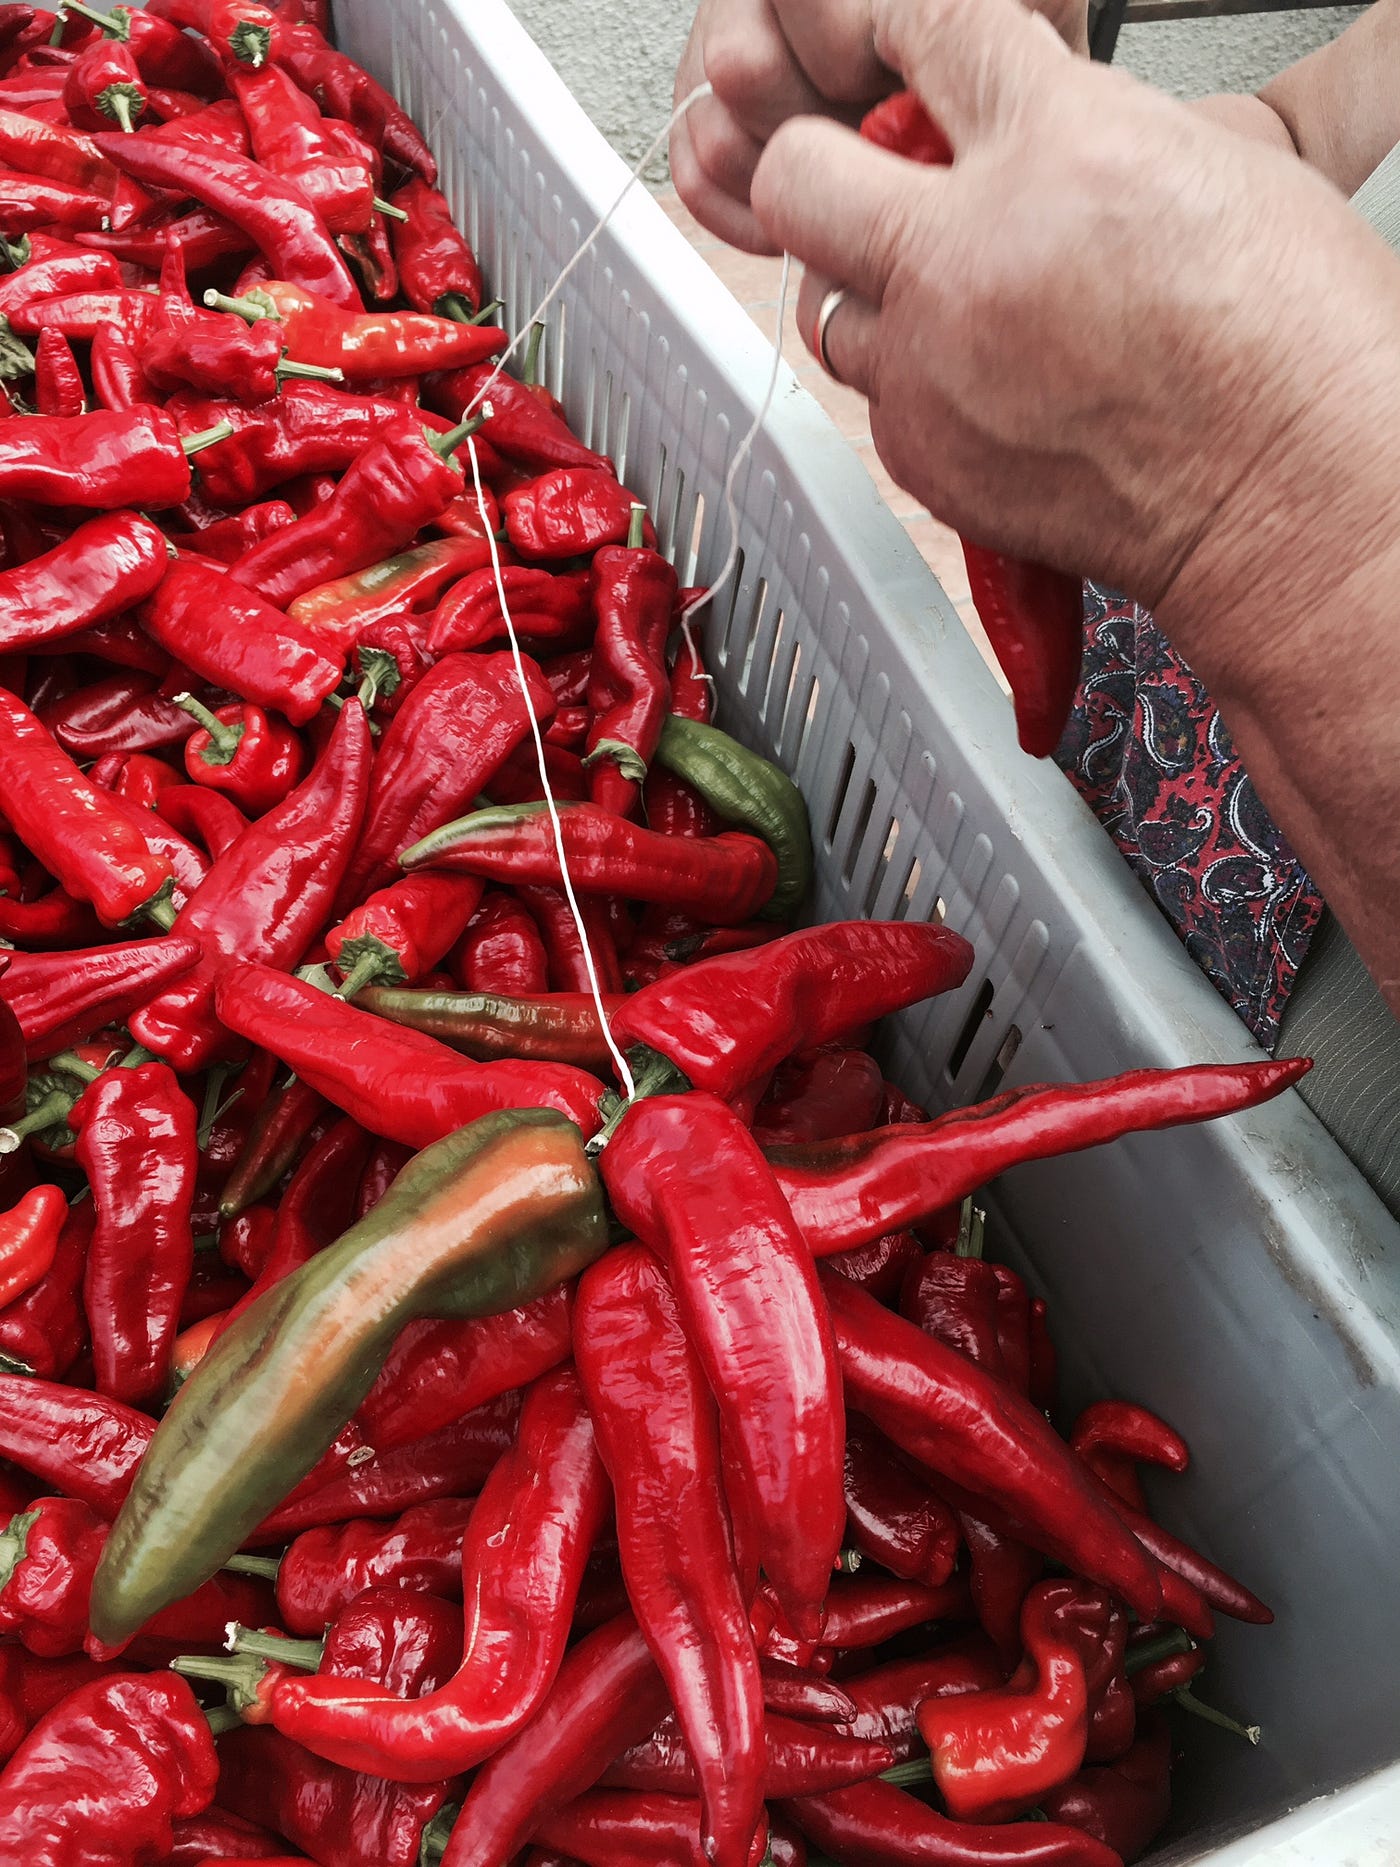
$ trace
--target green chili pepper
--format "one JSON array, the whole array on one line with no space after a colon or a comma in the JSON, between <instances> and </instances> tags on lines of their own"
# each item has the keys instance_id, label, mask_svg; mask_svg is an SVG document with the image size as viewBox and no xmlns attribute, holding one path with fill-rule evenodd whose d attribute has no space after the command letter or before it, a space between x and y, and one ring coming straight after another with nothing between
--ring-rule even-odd
<instances>
[{"instance_id":1,"label":"green chili pepper","mask_svg":"<svg viewBox=\"0 0 1400 1867\"><path fill-rule=\"evenodd\" d=\"M609 1239L601 1191L576 1126L552 1110L518 1110L486 1116L425 1149L410 1162L372 1213L254 1302L218 1340L185 1383L157 1431L105 1547L92 1590L89 1621L97 1638L116 1645L167 1604L185 1597L216 1571L319 1460L370 1388L400 1330L416 1317L465 1318L502 1313L528 1303L599 1256Z\"/></svg>"},{"instance_id":2,"label":"green chili pepper","mask_svg":"<svg viewBox=\"0 0 1400 1867\"><path fill-rule=\"evenodd\" d=\"M490 993L462 994L377 985L360 992L355 1003L362 1009L435 1037L481 1062L506 1057L576 1064L589 1069L611 1068L612 1060L591 993L565 993L518 999ZM621 995L603 998L610 1016L626 1002Z\"/></svg>"},{"instance_id":3,"label":"green chili pepper","mask_svg":"<svg viewBox=\"0 0 1400 1867\"><path fill-rule=\"evenodd\" d=\"M778 860L779 882L760 919L789 920L801 905L811 885L813 862L811 836L806 804L798 787L774 764L746 748L718 728L673 714L667 716L654 761L693 787L724 822L744 828L767 842Z\"/></svg>"}]
</instances>

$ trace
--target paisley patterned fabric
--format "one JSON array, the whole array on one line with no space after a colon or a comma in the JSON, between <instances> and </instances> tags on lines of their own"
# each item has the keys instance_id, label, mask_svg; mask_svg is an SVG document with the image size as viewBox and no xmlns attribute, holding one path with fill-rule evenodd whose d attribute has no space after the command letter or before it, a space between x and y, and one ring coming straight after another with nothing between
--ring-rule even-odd
<instances>
[{"instance_id":1,"label":"paisley patterned fabric","mask_svg":"<svg viewBox=\"0 0 1400 1867\"><path fill-rule=\"evenodd\" d=\"M1091 583L1085 589L1085 654L1080 690L1057 760L1113 838L1199 965L1266 1049L1272 1047L1287 998L1322 912L1322 900L1309 876L1263 808L1209 696L1142 607Z\"/></svg>"}]
</instances>

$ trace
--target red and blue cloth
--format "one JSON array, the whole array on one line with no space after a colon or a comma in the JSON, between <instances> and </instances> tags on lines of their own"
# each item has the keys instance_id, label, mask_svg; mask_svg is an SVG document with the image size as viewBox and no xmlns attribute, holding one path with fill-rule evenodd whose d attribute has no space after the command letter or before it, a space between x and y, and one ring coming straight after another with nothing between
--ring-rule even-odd
<instances>
[{"instance_id":1,"label":"red and blue cloth","mask_svg":"<svg viewBox=\"0 0 1400 1867\"><path fill-rule=\"evenodd\" d=\"M1316 886L1263 807L1217 710L1202 686L1140 605L1091 583L1085 586L1085 653L1080 689L1057 760L1115 841L1199 965L1265 1048L1273 1046L1285 1004L1324 907Z\"/></svg>"}]
</instances>

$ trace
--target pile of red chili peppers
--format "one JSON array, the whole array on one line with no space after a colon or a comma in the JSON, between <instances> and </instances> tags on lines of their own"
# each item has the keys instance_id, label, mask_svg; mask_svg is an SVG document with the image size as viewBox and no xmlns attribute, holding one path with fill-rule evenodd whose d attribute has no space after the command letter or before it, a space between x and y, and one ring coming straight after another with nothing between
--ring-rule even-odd
<instances>
[{"instance_id":1,"label":"pile of red chili peppers","mask_svg":"<svg viewBox=\"0 0 1400 1867\"><path fill-rule=\"evenodd\" d=\"M1265 1623L1263 1603L1152 1519L1138 1467L1186 1470L1185 1443L1142 1406L1100 1400L1060 1432L1047 1310L1013 1268L984 1259L976 1192L1014 1164L1247 1108L1287 1088L1306 1063L1233 1064L1021 1089L932 1120L885 1080L869 1046L878 1020L965 981L972 950L939 924L801 925L813 864L805 807L792 782L711 722L711 688L677 631L687 600L639 502L572 432L535 366L489 381L506 342L418 131L388 93L331 45L316 1L169 0L102 11L0 6L0 1320L0 1852L39 1867L182 1867L311 1859L329 1867L758 1867L758 1862L1109 1867L1144 1850L1168 1817L1175 1706L1223 1720L1191 1693L1217 1613Z\"/></svg>"}]
</instances>

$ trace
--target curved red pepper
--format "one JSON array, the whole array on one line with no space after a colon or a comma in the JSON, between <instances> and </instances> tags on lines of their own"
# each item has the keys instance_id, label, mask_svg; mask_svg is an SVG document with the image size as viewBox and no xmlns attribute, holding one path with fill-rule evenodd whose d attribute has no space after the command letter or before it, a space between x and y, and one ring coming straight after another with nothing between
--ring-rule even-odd
<instances>
[{"instance_id":1,"label":"curved red pepper","mask_svg":"<svg viewBox=\"0 0 1400 1867\"><path fill-rule=\"evenodd\" d=\"M813 1842L839 1859L858 1861L865 1867L1123 1867L1118 1855L1081 1829L1048 1822L984 1825L952 1821L895 1785L878 1780L815 1797L785 1802L780 1807Z\"/></svg>"},{"instance_id":2,"label":"curved red pepper","mask_svg":"<svg viewBox=\"0 0 1400 1867\"><path fill-rule=\"evenodd\" d=\"M950 1578L956 1562L960 1540L957 1521L945 1504L898 1458L893 1446L868 1423L854 1416L847 1421L844 1487L849 1536L856 1547L898 1578L938 1588Z\"/></svg>"},{"instance_id":3,"label":"curved red pepper","mask_svg":"<svg viewBox=\"0 0 1400 1867\"><path fill-rule=\"evenodd\" d=\"M451 962L465 990L522 998L544 993L549 988L545 949L532 917L509 893L488 889L478 910Z\"/></svg>"},{"instance_id":4,"label":"curved red pepper","mask_svg":"<svg viewBox=\"0 0 1400 1867\"><path fill-rule=\"evenodd\" d=\"M590 799L621 816L631 815L659 740L671 692L664 652L672 621L678 581L674 568L658 553L633 544L641 507L633 507L633 530L625 544L598 551L591 567L593 609L598 620L586 700L593 717L588 732L585 766L590 768Z\"/></svg>"},{"instance_id":5,"label":"curved red pepper","mask_svg":"<svg viewBox=\"0 0 1400 1867\"><path fill-rule=\"evenodd\" d=\"M276 1586L279 1615L290 1634L313 1637L368 1588L386 1587L453 1598L461 1592L463 1535L475 1506L474 1500L445 1499L412 1507L390 1523L365 1518L306 1531L293 1540L277 1567Z\"/></svg>"},{"instance_id":6,"label":"curved red pepper","mask_svg":"<svg viewBox=\"0 0 1400 1867\"><path fill-rule=\"evenodd\" d=\"M78 416L86 410L86 392L81 372L68 339L56 331L44 330L35 348L35 407L41 416Z\"/></svg>"},{"instance_id":7,"label":"curved red pepper","mask_svg":"<svg viewBox=\"0 0 1400 1867\"><path fill-rule=\"evenodd\" d=\"M227 300L246 317L255 311L280 320L286 349L299 362L340 370L348 382L373 383L382 379L397 379L468 366L506 349L508 335L497 326L464 324L423 311L350 313L283 279L272 279L249 294L248 300Z\"/></svg>"},{"instance_id":8,"label":"curved red pepper","mask_svg":"<svg viewBox=\"0 0 1400 1867\"><path fill-rule=\"evenodd\" d=\"M316 103L275 63L265 63L255 69L231 57L225 61L225 77L247 124L254 155L259 163L302 191L333 234L362 233L370 227L375 212L377 156L349 126L323 116Z\"/></svg>"},{"instance_id":9,"label":"curved red pepper","mask_svg":"<svg viewBox=\"0 0 1400 1867\"><path fill-rule=\"evenodd\" d=\"M594 626L587 578L582 574L558 575L547 570L508 563L500 571L513 626L521 639L537 643L571 641L581 634L591 635ZM507 633L494 569L488 565L465 576L445 596L432 617L428 639L429 649L440 655L452 650L481 647L506 638Z\"/></svg>"},{"instance_id":10,"label":"curved red pepper","mask_svg":"<svg viewBox=\"0 0 1400 1867\"><path fill-rule=\"evenodd\" d=\"M128 134L148 107L147 87L131 50L121 43L109 43L99 38L86 45L67 69L62 96L72 124L79 129L108 131L113 124Z\"/></svg>"},{"instance_id":11,"label":"curved red pepper","mask_svg":"<svg viewBox=\"0 0 1400 1867\"><path fill-rule=\"evenodd\" d=\"M1185 1441L1165 1422L1146 1409L1127 1402L1107 1400L1092 1403L1079 1414L1069 1437L1071 1448L1131 1507L1145 1512L1147 1503L1135 1469L1138 1462L1151 1463L1181 1475L1188 1469L1190 1454Z\"/></svg>"},{"instance_id":12,"label":"curved red pepper","mask_svg":"<svg viewBox=\"0 0 1400 1867\"><path fill-rule=\"evenodd\" d=\"M58 1187L47 1185L31 1188L16 1205L0 1215L0 1309L8 1307L45 1278L53 1264L69 1209L66 1198Z\"/></svg>"},{"instance_id":13,"label":"curved red pepper","mask_svg":"<svg viewBox=\"0 0 1400 1867\"><path fill-rule=\"evenodd\" d=\"M412 982L431 972L462 934L480 903L483 885L474 878L424 875L409 877L373 894L324 936L327 950L343 977L340 995L351 999L366 986L381 982L392 984Z\"/></svg>"},{"instance_id":14,"label":"curved red pepper","mask_svg":"<svg viewBox=\"0 0 1400 1867\"><path fill-rule=\"evenodd\" d=\"M35 1060L58 1054L111 1023L120 1023L154 993L190 969L200 955L195 941L170 935L162 939L51 954L16 954L0 983L0 996L18 1017L29 1056Z\"/></svg>"},{"instance_id":15,"label":"curved red pepper","mask_svg":"<svg viewBox=\"0 0 1400 1867\"><path fill-rule=\"evenodd\" d=\"M390 235L403 295L416 310L451 317L470 317L482 306L484 297L481 271L471 247L456 226L450 206L442 194L416 175L392 195L390 204L405 217L390 224Z\"/></svg>"},{"instance_id":16,"label":"curved red pepper","mask_svg":"<svg viewBox=\"0 0 1400 1867\"><path fill-rule=\"evenodd\" d=\"M191 470L172 416L164 410L147 405L119 411L97 411L74 417L42 417L0 424L0 497L45 505L107 510L124 506L156 510L181 503L190 494Z\"/></svg>"}]
</instances>

